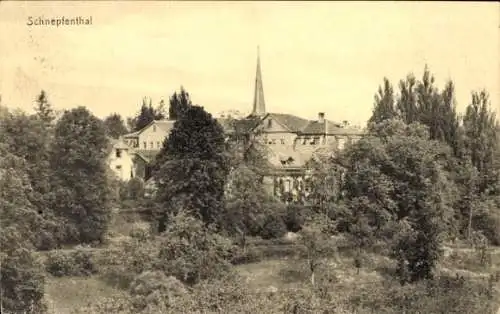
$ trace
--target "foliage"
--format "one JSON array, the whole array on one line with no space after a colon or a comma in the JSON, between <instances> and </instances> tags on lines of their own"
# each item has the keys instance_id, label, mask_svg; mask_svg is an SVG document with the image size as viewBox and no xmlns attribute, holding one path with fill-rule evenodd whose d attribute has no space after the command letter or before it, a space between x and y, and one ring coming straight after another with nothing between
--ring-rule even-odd
<instances>
[{"instance_id":1,"label":"foliage","mask_svg":"<svg viewBox=\"0 0 500 314\"><path fill-rule=\"evenodd\" d=\"M284 219L284 221L288 231L293 232L299 232L302 228L306 221L307 217L311 215L311 210L307 207L302 205L296 204L289 204L286 208L286 213Z\"/></svg>"},{"instance_id":2,"label":"foliage","mask_svg":"<svg viewBox=\"0 0 500 314\"><path fill-rule=\"evenodd\" d=\"M270 213L265 216L259 235L264 239L274 239L283 237L286 234L287 230L286 226L283 220L283 215L279 213Z\"/></svg>"},{"instance_id":3,"label":"foliage","mask_svg":"<svg viewBox=\"0 0 500 314\"><path fill-rule=\"evenodd\" d=\"M47 308L44 302L44 290L45 278L40 264L34 256L32 251L21 247L8 253L2 252L0 261L1 265L0 287L2 296L1 303L2 310L6 313L26 313L35 314L47 312Z\"/></svg>"},{"instance_id":4,"label":"foliage","mask_svg":"<svg viewBox=\"0 0 500 314\"><path fill-rule=\"evenodd\" d=\"M178 208L186 209L206 223L213 223L218 221L223 207L224 188L226 183L226 178L229 170L226 156L223 129L214 118L201 107L197 106L191 106L180 119L176 121L168 139L156 159L156 169L154 177L158 187L157 200L161 204L160 221L165 221L169 213Z\"/></svg>"},{"instance_id":5,"label":"foliage","mask_svg":"<svg viewBox=\"0 0 500 314\"><path fill-rule=\"evenodd\" d=\"M311 283L314 287L315 283L315 273L317 269L320 264L321 258L327 246L328 235L326 234L327 222L324 216L322 217L317 216L312 218L308 221L306 225L301 232L301 238L302 242L306 248L307 252L307 266L309 267Z\"/></svg>"},{"instance_id":6,"label":"foliage","mask_svg":"<svg viewBox=\"0 0 500 314\"><path fill-rule=\"evenodd\" d=\"M153 271L159 269L159 261L160 243L153 238L147 237L131 237L120 242L107 249L98 262L99 270L105 280L111 284L125 289L129 288L130 284L137 275L147 271Z\"/></svg>"},{"instance_id":7,"label":"foliage","mask_svg":"<svg viewBox=\"0 0 500 314\"><path fill-rule=\"evenodd\" d=\"M126 134L128 131L125 125L125 123L121 116L117 113L113 113L105 118L104 121L104 125L106 129L106 134L111 137L117 139L122 135Z\"/></svg>"},{"instance_id":8,"label":"foliage","mask_svg":"<svg viewBox=\"0 0 500 314\"><path fill-rule=\"evenodd\" d=\"M397 114L395 106L395 97L393 87L387 78L384 78L383 87L379 85L378 94L375 95L375 100L374 105L373 112L368 122L370 123L377 124L385 120L393 119L397 117Z\"/></svg>"},{"instance_id":9,"label":"foliage","mask_svg":"<svg viewBox=\"0 0 500 314\"><path fill-rule=\"evenodd\" d=\"M159 307L162 303L171 304L174 300L185 296L188 292L182 283L176 278L171 276L169 277L165 276L163 272L157 271L147 271L139 275L133 280L129 289L129 292L132 297L132 303L135 310L140 312L148 307Z\"/></svg>"},{"instance_id":10,"label":"foliage","mask_svg":"<svg viewBox=\"0 0 500 314\"><path fill-rule=\"evenodd\" d=\"M145 194L145 185L143 180L139 178L135 177L128 181L120 187L120 194L121 200L141 200L144 198Z\"/></svg>"},{"instance_id":11,"label":"foliage","mask_svg":"<svg viewBox=\"0 0 500 314\"><path fill-rule=\"evenodd\" d=\"M46 93L43 89L40 94L38 96L36 100L36 104L35 109L38 119L42 121L45 127L50 127L54 121L55 119L55 114L50 103L49 104L48 98Z\"/></svg>"},{"instance_id":12,"label":"foliage","mask_svg":"<svg viewBox=\"0 0 500 314\"><path fill-rule=\"evenodd\" d=\"M57 277L72 276L89 276L98 272L97 266L94 260L92 251L81 248L69 251L57 250L50 251L47 256L47 259L45 265L46 271L50 274Z\"/></svg>"},{"instance_id":13,"label":"foliage","mask_svg":"<svg viewBox=\"0 0 500 314\"><path fill-rule=\"evenodd\" d=\"M400 80L399 85L399 93L395 96L392 86L386 77L384 81L383 87L379 87L378 93L375 97L375 103L372 116L369 120L369 128L375 124L388 120L399 118L407 124L420 123L427 126L430 138L447 143L453 150L455 156L459 156L461 152L461 133L459 123L459 118L456 112L455 93L453 81L448 81L441 92L434 85L434 77L426 66L421 80L417 80L413 74L409 74L404 80Z\"/></svg>"},{"instance_id":14,"label":"foliage","mask_svg":"<svg viewBox=\"0 0 500 314\"><path fill-rule=\"evenodd\" d=\"M488 95L485 91L478 93L473 93L471 103L467 106L463 121L465 133L465 146L466 154L470 159L473 165L479 173L478 192L481 193L500 195L498 191L495 192L492 188L498 185L500 173L500 166L495 159L498 155L500 148L498 136L499 125L495 113L491 110Z\"/></svg>"},{"instance_id":15,"label":"foliage","mask_svg":"<svg viewBox=\"0 0 500 314\"><path fill-rule=\"evenodd\" d=\"M175 92L170 98L169 103L169 120L177 120L181 118L181 117L186 111L189 108L193 105L190 98L189 94L182 86L179 93Z\"/></svg>"},{"instance_id":16,"label":"foliage","mask_svg":"<svg viewBox=\"0 0 500 314\"><path fill-rule=\"evenodd\" d=\"M204 226L203 222L182 212L172 218L171 223L167 226L167 230L162 234L161 245L161 250L159 256L163 270L165 274L174 276L183 282L191 285L207 278L217 278L226 273L230 266L229 262L233 248L231 241L215 233L208 228Z\"/></svg>"},{"instance_id":17,"label":"foliage","mask_svg":"<svg viewBox=\"0 0 500 314\"><path fill-rule=\"evenodd\" d=\"M160 120L165 118L165 115L163 111L163 102L160 102L159 106L156 108L153 107L151 99L149 99L149 104L146 97L144 97L140 110L136 117L135 117L128 122L133 126L133 131L138 131L142 129L150 123L155 120Z\"/></svg>"},{"instance_id":18,"label":"foliage","mask_svg":"<svg viewBox=\"0 0 500 314\"><path fill-rule=\"evenodd\" d=\"M448 162L452 157L447 147L436 141L429 141L424 137L412 135L421 133L421 126L406 126L397 121L382 122L388 129L383 137L368 137L361 140L350 149L346 151L344 156L347 161L346 184L346 196L352 215L346 217L350 222L349 232L357 240L360 247L368 247L376 238L383 238L387 235L395 236L391 229L396 228L398 222L406 222L409 228L397 240L396 252L402 267L408 263L408 269L411 281L418 280L431 276L432 270L438 259L442 233L448 225L453 225L454 212L451 206L455 199L453 184L446 169ZM374 126L378 134L383 133L379 126Z\"/></svg>"},{"instance_id":19,"label":"foliage","mask_svg":"<svg viewBox=\"0 0 500 314\"><path fill-rule=\"evenodd\" d=\"M79 107L70 111L66 111L56 125L54 142L51 151L51 163L54 174L54 207L58 216L63 217L74 229L76 233L71 240L84 243L90 243L94 241L102 241L110 218L109 202L110 198L110 188L107 173L108 166L106 162L108 143L102 122L83 107Z\"/></svg>"}]
</instances>

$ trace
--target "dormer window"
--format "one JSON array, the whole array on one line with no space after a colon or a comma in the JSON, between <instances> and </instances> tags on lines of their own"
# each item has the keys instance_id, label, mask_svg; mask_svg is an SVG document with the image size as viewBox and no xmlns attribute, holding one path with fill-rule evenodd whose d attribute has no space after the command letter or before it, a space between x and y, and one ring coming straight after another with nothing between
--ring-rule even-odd
<instances>
[{"instance_id":1,"label":"dormer window","mask_svg":"<svg viewBox=\"0 0 500 314\"><path fill-rule=\"evenodd\" d=\"M268 121L268 128L271 128L272 126L272 121L270 118Z\"/></svg>"},{"instance_id":2,"label":"dormer window","mask_svg":"<svg viewBox=\"0 0 500 314\"><path fill-rule=\"evenodd\" d=\"M153 132L156 132L156 125L153 125Z\"/></svg>"}]
</instances>

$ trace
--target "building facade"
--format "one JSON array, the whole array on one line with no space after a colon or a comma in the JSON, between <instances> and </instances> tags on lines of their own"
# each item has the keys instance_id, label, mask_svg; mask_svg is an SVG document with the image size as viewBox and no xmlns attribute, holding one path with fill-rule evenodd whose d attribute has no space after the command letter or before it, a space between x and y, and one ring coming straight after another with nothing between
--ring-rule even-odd
<instances>
[{"instance_id":1,"label":"building facade","mask_svg":"<svg viewBox=\"0 0 500 314\"><path fill-rule=\"evenodd\" d=\"M258 55L255 81L252 113L244 119L230 119L222 117L218 119L228 137L234 140L248 140L251 136L267 148L269 165L271 170L264 178L264 183L267 189L277 196L290 195L299 195L300 189L305 189L305 182L307 178L307 164L315 155L342 149L347 145L356 141L364 134L363 130L350 126L346 123L341 123L329 120L323 112L317 113L317 119L311 120L289 114L267 112L265 100L261 69L260 57ZM123 136L123 140L133 151L134 174L146 180L150 177L148 167L154 159L174 125L175 121L166 120L152 122L141 130Z\"/></svg>"}]
</instances>

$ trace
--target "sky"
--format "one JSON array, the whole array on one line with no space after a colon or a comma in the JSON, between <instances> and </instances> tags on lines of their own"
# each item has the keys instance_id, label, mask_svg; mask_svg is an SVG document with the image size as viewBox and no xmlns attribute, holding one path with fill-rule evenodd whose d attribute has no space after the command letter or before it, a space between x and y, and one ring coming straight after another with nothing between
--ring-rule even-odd
<instances>
[{"instance_id":1,"label":"sky","mask_svg":"<svg viewBox=\"0 0 500 314\"><path fill-rule=\"evenodd\" d=\"M336 121L346 121L363 126L372 113L374 95L385 76L395 85L410 72L420 78L426 64L435 77L437 86L442 87L449 78L455 82L457 109L462 112L470 100L471 91L485 89L489 92L493 109L500 113L500 4L483 2L278 2L212 2L122 1L52 2L0 1L0 91L3 105L31 110L36 96L43 89L47 91L51 104L59 110L84 105L101 118L115 111L126 117L136 114L144 96L151 97L154 104L169 97L183 85L190 94L192 100L214 114L229 110L249 113L252 107L257 51L259 45L267 112L288 113L315 120L319 112L325 112L326 118ZM29 16L33 18L92 17L92 25L27 26Z\"/></svg>"}]
</instances>

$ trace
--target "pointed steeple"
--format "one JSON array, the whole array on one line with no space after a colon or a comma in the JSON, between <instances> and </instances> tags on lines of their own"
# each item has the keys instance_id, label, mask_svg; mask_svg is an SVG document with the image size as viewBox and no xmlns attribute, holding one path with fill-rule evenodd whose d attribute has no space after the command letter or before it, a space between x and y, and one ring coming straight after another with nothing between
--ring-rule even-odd
<instances>
[{"instance_id":1,"label":"pointed steeple","mask_svg":"<svg viewBox=\"0 0 500 314\"><path fill-rule=\"evenodd\" d=\"M258 46L257 48L257 67L256 72L255 85L253 105L252 115L260 116L265 114L266 113L263 87L261 70L260 63L260 51Z\"/></svg>"}]
</instances>

